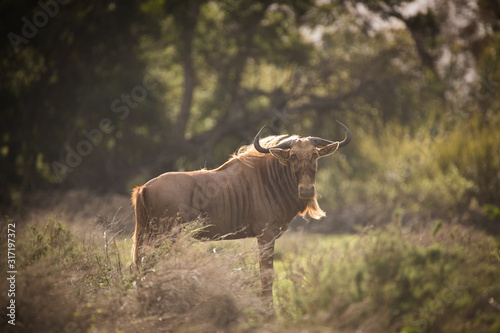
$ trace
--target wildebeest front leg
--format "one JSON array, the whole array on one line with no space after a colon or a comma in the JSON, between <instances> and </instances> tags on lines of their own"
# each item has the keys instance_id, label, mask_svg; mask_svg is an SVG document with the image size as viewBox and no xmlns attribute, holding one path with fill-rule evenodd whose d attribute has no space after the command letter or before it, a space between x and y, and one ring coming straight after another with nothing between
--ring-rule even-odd
<instances>
[{"instance_id":1,"label":"wildebeest front leg","mask_svg":"<svg viewBox=\"0 0 500 333\"><path fill-rule=\"evenodd\" d=\"M272 304L272 298L273 294L272 290L274 275L273 261L274 247L275 242L274 238L268 239L264 237L258 237L259 255L259 261L261 284L261 297L268 301Z\"/></svg>"}]
</instances>

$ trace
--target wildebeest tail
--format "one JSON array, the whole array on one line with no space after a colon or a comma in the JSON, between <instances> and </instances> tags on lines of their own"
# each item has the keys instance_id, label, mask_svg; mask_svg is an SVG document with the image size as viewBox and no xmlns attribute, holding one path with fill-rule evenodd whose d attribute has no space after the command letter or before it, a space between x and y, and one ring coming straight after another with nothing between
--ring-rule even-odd
<instances>
[{"instance_id":1,"label":"wildebeest tail","mask_svg":"<svg viewBox=\"0 0 500 333\"><path fill-rule=\"evenodd\" d=\"M146 208L145 203L145 194L146 186L139 186L134 188L131 199L134 206L135 212L135 218L136 222L133 242L132 253L132 266L138 267L139 261L139 253L141 249L142 244L144 240L147 236L146 235L148 224L148 220Z\"/></svg>"}]
</instances>

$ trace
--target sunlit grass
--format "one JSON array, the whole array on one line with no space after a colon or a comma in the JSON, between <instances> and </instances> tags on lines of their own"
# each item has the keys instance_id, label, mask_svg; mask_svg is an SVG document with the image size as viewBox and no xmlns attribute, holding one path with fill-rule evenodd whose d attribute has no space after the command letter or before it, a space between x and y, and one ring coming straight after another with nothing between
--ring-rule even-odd
<instances>
[{"instance_id":1,"label":"sunlit grass","mask_svg":"<svg viewBox=\"0 0 500 333\"><path fill-rule=\"evenodd\" d=\"M389 227L349 236L332 236L289 234L278 241L278 258L276 266L275 300L280 322L285 328L298 327L321 330L334 329L340 331L357 330L371 332L454 332L471 327L488 332L495 332L500 326L500 320L491 320L498 310L491 306L488 302L500 298L500 289L496 282L500 276L499 240L468 230L447 227L434 233L430 230L418 238L407 230L394 226ZM480 312L483 319L463 318L463 313Z\"/></svg>"}]
</instances>

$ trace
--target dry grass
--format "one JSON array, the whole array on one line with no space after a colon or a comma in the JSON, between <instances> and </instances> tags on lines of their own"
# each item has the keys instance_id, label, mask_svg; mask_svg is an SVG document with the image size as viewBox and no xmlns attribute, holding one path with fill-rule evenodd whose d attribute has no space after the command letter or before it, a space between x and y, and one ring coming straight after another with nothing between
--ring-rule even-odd
<instances>
[{"instance_id":1,"label":"dry grass","mask_svg":"<svg viewBox=\"0 0 500 333\"><path fill-rule=\"evenodd\" d=\"M256 254L255 250L236 251L212 251L212 244L195 241L191 236L192 229L178 229L163 238L163 245L153 251L153 258L146 263L141 272L132 275L129 269L131 241L107 232L115 238L102 238L100 233L77 236L58 221L51 220L41 227L30 226L17 236L18 273L16 283L16 328L3 321L1 331L6 332L80 332L91 331L102 332L123 331L127 332L148 331L184 331L188 332L245 331L261 325L268 315L258 296L258 274L256 268ZM0 284L1 290L8 290L4 279ZM6 238L2 237L1 246L6 247ZM1 267L6 267L3 257ZM1 314L5 317L4 309Z\"/></svg>"}]
</instances>

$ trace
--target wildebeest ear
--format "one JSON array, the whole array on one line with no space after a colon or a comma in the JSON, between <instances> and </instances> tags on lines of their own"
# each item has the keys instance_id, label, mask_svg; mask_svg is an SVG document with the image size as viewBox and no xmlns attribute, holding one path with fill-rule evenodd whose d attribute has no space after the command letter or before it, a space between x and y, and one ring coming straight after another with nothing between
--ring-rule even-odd
<instances>
[{"instance_id":1,"label":"wildebeest ear","mask_svg":"<svg viewBox=\"0 0 500 333\"><path fill-rule=\"evenodd\" d=\"M318 149L319 157L326 156L333 153L338 149L339 143L340 142L335 142L323 147Z\"/></svg>"},{"instance_id":2,"label":"wildebeest ear","mask_svg":"<svg viewBox=\"0 0 500 333\"><path fill-rule=\"evenodd\" d=\"M286 161L289 159L289 155L290 151L289 149L271 148L269 150L271 154L279 160L281 164L282 164L286 165Z\"/></svg>"}]
</instances>

